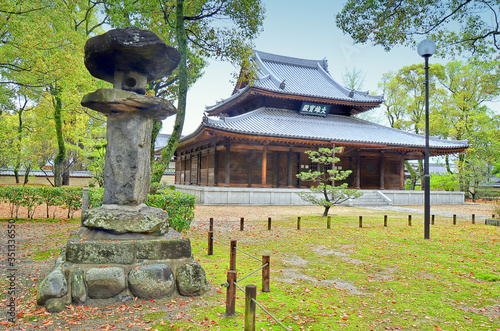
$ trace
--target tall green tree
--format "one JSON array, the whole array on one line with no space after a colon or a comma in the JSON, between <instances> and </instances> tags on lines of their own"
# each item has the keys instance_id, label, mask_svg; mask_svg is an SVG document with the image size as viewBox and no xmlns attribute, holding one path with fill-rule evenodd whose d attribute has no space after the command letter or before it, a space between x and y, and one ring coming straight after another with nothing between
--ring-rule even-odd
<instances>
[{"instance_id":1,"label":"tall green tree","mask_svg":"<svg viewBox=\"0 0 500 331\"><path fill-rule=\"evenodd\" d=\"M361 90L363 87L365 81L366 75L362 70L358 69L354 67L350 70L346 68L343 74L342 75L342 81L345 87L351 89L357 90Z\"/></svg>"},{"instance_id":2,"label":"tall green tree","mask_svg":"<svg viewBox=\"0 0 500 331\"><path fill-rule=\"evenodd\" d=\"M424 70L423 65L419 64L404 67L395 72L385 73L379 86L384 91L384 105L386 109L386 115L390 125L395 128L419 134L423 134L425 130L425 101ZM440 99L443 92L437 85L437 77L441 77L443 69L439 64L430 65L429 74L429 84L433 92L430 97L431 104L435 104ZM422 161L419 159L417 171L412 166L407 160L405 166L411 177L411 189L415 189L416 183L419 179L423 183L424 170ZM431 107L432 111L436 107Z\"/></svg>"},{"instance_id":3,"label":"tall green tree","mask_svg":"<svg viewBox=\"0 0 500 331\"><path fill-rule=\"evenodd\" d=\"M437 55L453 57L466 52L470 54L481 56L496 55L500 49L500 42L498 37L500 33L500 9L498 0L409 0L405 1L383 0L374 1L370 0L348 0L341 12L336 15L337 26L345 33L350 35L356 43L370 43L383 46L387 51L396 45L415 46L416 42L426 37L432 39L438 44Z\"/></svg>"},{"instance_id":4,"label":"tall green tree","mask_svg":"<svg viewBox=\"0 0 500 331\"><path fill-rule=\"evenodd\" d=\"M465 64L457 60L444 65L430 65L430 86L432 92L430 96L430 134L445 138L457 140L468 140L470 146L466 152L457 155L458 177L460 181L460 189L473 194L477 189L479 183L485 181L491 173L494 163L500 156L499 151L500 144L499 140L500 128L499 116L486 107L485 102L497 100L499 93L500 76L497 62L471 62ZM412 65L384 75L379 87L383 89L386 109L386 114L391 126L396 128L414 132L420 134L424 134L424 104L425 100L423 79L424 75L422 65ZM412 177L412 189L417 180L422 178L422 165L420 161L418 171L414 171L407 162L406 166ZM449 173L451 174L450 157L446 155L445 162Z\"/></svg>"},{"instance_id":5,"label":"tall green tree","mask_svg":"<svg viewBox=\"0 0 500 331\"><path fill-rule=\"evenodd\" d=\"M500 93L500 76L498 62L475 62L465 63L458 61L452 61L445 66L440 80L440 84L446 92L445 97L441 98L432 119L432 125L442 137L469 141L470 146L467 151L458 155L458 164L460 189L474 195L480 183L489 179L495 161L500 158L500 116L491 111L484 103L488 101L496 101Z\"/></svg>"},{"instance_id":6,"label":"tall green tree","mask_svg":"<svg viewBox=\"0 0 500 331\"><path fill-rule=\"evenodd\" d=\"M127 1L107 0L105 4L105 11L109 16L111 25L115 27L122 27L131 25L150 30L158 34L166 43L177 47L182 56L178 67L171 78L156 83L152 86L157 96L169 97L177 99L177 113L173 131L167 146L162 152L161 158L153 167L152 182L159 182L175 151L182 132L186 114L187 94L189 86L202 76L203 69L207 64L206 59L211 58L230 61L234 63L240 63L260 31L264 15L264 10L260 0L255 1L221 0L161 0L153 3L145 0Z\"/></svg>"},{"instance_id":7,"label":"tall green tree","mask_svg":"<svg viewBox=\"0 0 500 331\"><path fill-rule=\"evenodd\" d=\"M324 207L323 217L328 216L329 211L332 206L339 204L350 199L355 199L363 194L355 189L348 189L348 183L345 182L340 184L339 181L345 180L352 172L352 170L338 170L335 165L340 159L334 155L340 152L341 146L333 149L325 148L319 148L318 151L305 151L313 165L309 171L297 174L297 178L303 181L310 181L312 184L310 188L311 193L307 192L302 192L298 193L302 200Z\"/></svg>"},{"instance_id":8,"label":"tall green tree","mask_svg":"<svg viewBox=\"0 0 500 331\"><path fill-rule=\"evenodd\" d=\"M50 92L53 111L54 134L57 138L57 152L53 159L57 185L62 184L63 163L68 163L67 146L67 135L75 134L76 130L65 130L67 123L72 122L82 108L79 104L83 93L89 90L88 85L94 84L83 65L83 46L88 36L99 28L102 22L97 21L95 4L80 0L70 2L59 0L41 0L36 2L4 0L0 6L0 60L0 85L5 89L13 91L21 87L30 92L30 106L34 107L43 102L43 95Z\"/></svg>"}]
</instances>

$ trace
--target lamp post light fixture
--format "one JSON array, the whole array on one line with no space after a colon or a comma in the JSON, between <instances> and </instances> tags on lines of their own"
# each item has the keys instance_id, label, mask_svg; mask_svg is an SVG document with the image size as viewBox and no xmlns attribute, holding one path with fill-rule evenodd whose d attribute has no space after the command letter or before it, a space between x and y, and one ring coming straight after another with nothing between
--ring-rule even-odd
<instances>
[{"instance_id":1,"label":"lamp post light fixture","mask_svg":"<svg viewBox=\"0 0 500 331\"><path fill-rule=\"evenodd\" d=\"M425 144L424 167L424 239L430 239L430 187L429 164L429 58L436 52L436 44L431 39L426 39L419 43L417 50L418 54L425 58L425 129Z\"/></svg>"}]
</instances>

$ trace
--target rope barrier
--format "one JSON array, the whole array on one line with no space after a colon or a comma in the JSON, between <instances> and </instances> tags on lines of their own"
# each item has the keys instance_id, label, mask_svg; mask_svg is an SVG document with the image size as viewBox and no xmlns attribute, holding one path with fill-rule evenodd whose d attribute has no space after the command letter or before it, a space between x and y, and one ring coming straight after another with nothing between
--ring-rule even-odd
<instances>
[{"instance_id":1,"label":"rope barrier","mask_svg":"<svg viewBox=\"0 0 500 331\"><path fill-rule=\"evenodd\" d=\"M238 280L239 281L241 281L249 277L255 273L261 270L265 267L269 265L268 263L267 263L263 265L259 268L245 276Z\"/></svg>"},{"instance_id":2,"label":"rope barrier","mask_svg":"<svg viewBox=\"0 0 500 331\"><path fill-rule=\"evenodd\" d=\"M234 282L233 284L244 293L245 293L245 290L236 283L238 282Z\"/></svg>"},{"instance_id":3,"label":"rope barrier","mask_svg":"<svg viewBox=\"0 0 500 331\"><path fill-rule=\"evenodd\" d=\"M292 329L287 327L284 325L275 317L266 309L254 299L252 297L252 301L258 306L273 319L282 327L286 330L292 330Z\"/></svg>"},{"instance_id":4,"label":"rope barrier","mask_svg":"<svg viewBox=\"0 0 500 331\"><path fill-rule=\"evenodd\" d=\"M229 246L231 245L223 242L221 242L214 240L212 241L219 243Z\"/></svg>"},{"instance_id":5,"label":"rope barrier","mask_svg":"<svg viewBox=\"0 0 500 331\"><path fill-rule=\"evenodd\" d=\"M235 247L236 250L239 251L244 254L252 258L253 258L258 261L261 262L261 259L258 258L250 254L245 252L245 251L240 250L239 248Z\"/></svg>"}]
</instances>

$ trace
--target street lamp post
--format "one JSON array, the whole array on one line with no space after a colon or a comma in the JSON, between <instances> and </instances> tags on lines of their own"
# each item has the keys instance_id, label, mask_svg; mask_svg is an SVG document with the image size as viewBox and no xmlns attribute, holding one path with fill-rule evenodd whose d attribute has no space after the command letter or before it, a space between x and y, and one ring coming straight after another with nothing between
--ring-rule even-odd
<instances>
[{"instance_id":1,"label":"street lamp post","mask_svg":"<svg viewBox=\"0 0 500 331\"><path fill-rule=\"evenodd\" d=\"M435 42L429 39L424 39L418 46L417 50L419 55L425 58L425 128L426 126L425 135L425 144L424 167L424 239L430 239L430 187L429 164L429 76L428 78L429 70L429 58L436 52L436 47Z\"/></svg>"}]
</instances>

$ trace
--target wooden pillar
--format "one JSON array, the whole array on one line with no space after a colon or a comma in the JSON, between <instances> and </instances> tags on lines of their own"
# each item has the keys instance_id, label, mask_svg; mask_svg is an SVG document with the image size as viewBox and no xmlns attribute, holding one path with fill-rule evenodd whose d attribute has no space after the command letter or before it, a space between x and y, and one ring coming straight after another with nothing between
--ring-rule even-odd
<instances>
[{"instance_id":1,"label":"wooden pillar","mask_svg":"<svg viewBox=\"0 0 500 331\"><path fill-rule=\"evenodd\" d=\"M225 163L225 186L230 186L230 167L231 163L230 150L230 143L228 140L226 143Z\"/></svg>"},{"instance_id":2,"label":"wooden pillar","mask_svg":"<svg viewBox=\"0 0 500 331\"><path fill-rule=\"evenodd\" d=\"M399 188L400 190L404 190L405 186L404 188L405 181L404 177L405 169L405 160L404 153L401 154L400 163L400 184Z\"/></svg>"},{"instance_id":3,"label":"wooden pillar","mask_svg":"<svg viewBox=\"0 0 500 331\"><path fill-rule=\"evenodd\" d=\"M210 154L210 149L211 148L207 147L206 154L206 180L205 185L208 186L209 184L209 177Z\"/></svg>"},{"instance_id":4,"label":"wooden pillar","mask_svg":"<svg viewBox=\"0 0 500 331\"><path fill-rule=\"evenodd\" d=\"M185 185L186 183L186 154L182 154L181 159L181 179L180 177L181 184Z\"/></svg>"},{"instance_id":5,"label":"wooden pillar","mask_svg":"<svg viewBox=\"0 0 500 331\"><path fill-rule=\"evenodd\" d=\"M202 185L201 180L201 176L202 158L202 154L201 149L198 153L197 167L196 184L197 186Z\"/></svg>"},{"instance_id":6,"label":"wooden pillar","mask_svg":"<svg viewBox=\"0 0 500 331\"><path fill-rule=\"evenodd\" d=\"M352 158L353 160L352 156L349 156L349 166L348 170L351 170L352 172L353 167L352 162ZM353 187L353 182L355 181L353 181L351 176L348 177L349 185L348 187L351 188Z\"/></svg>"},{"instance_id":7,"label":"wooden pillar","mask_svg":"<svg viewBox=\"0 0 500 331\"><path fill-rule=\"evenodd\" d=\"M355 187L356 189L360 189L361 168L361 157L359 151L356 154L356 178Z\"/></svg>"},{"instance_id":8,"label":"wooden pillar","mask_svg":"<svg viewBox=\"0 0 500 331\"><path fill-rule=\"evenodd\" d=\"M217 146L215 146L214 149L214 186L217 186L218 184L218 180L219 162L219 153L217 149Z\"/></svg>"},{"instance_id":9,"label":"wooden pillar","mask_svg":"<svg viewBox=\"0 0 500 331\"><path fill-rule=\"evenodd\" d=\"M299 152L296 153L297 159L297 173L298 175L301 171L301 163L300 165L301 159L301 153ZM295 176L295 187L300 187L300 179Z\"/></svg>"},{"instance_id":10,"label":"wooden pillar","mask_svg":"<svg viewBox=\"0 0 500 331\"><path fill-rule=\"evenodd\" d=\"M192 167L193 156L191 152L188 155L189 163L188 161L189 177L187 181L187 182L190 186L192 183L193 170Z\"/></svg>"},{"instance_id":11,"label":"wooden pillar","mask_svg":"<svg viewBox=\"0 0 500 331\"><path fill-rule=\"evenodd\" d=\"M293 188L293 162L292 164L293 156L293 150L291 147L290 149L287 156L287 187L289 188Z\"/></svg>"},{"instance_id":12,"label":"wooden pillar","mask_svg":"<svg viewBox=\"0 0 500 331\"><path fill-rule=\"evenodd\" d=\"M266 146L263 150L262 159L262 187L266 187L267 183L267 149Z\"/></svg>"},{"instance_id":13,"label":"wooden pillar","mask_svg":"<svg viewBox=\"0 0 500 331\"><path fill-rule=\"evenodd\" d=\"M274 153L275 157L273 159L273 164L272 171L273 175L276 175L275 186L278 187L279 187L280 177L281 176L280 169L280 155L279 151Z\"/></svg>"},{"instance_id":14,"label":"wooden pillar","mask_svg":"<svg viewBox=\"0 0 500 331\"><path fill-rule=\"evenodd\" d=\"M177 157L177 161L175 164L175 183L177 184L181 184L182 186L182 154L179 154Z\"/></svg>"},{"instance_id":15,"label":"wooden pillar","mask_svg":"<svg viewBox=\"0 0 500 331\"><path fill-rule=\"evenodd\" d=\"M251 187L252 181L252 167L253 165L251 161L252 161L252 152L251 150L247 153L249 153L249 157L246 160L246 164L247 168L246 170L248 178L247 179L247 183L248 187Z\"/></svg>"},{"instance_id":16,"label":"wooden pillar","mask_svg":"<svg viewBox=\"0 0 500 331\"><path fill-rule=\"evenodd\" d=\"M383 190L385 189L385 177L384 156L384 152L382 152L379 161L379 167L380 189Z\"/></svg>"}]
</instances>

